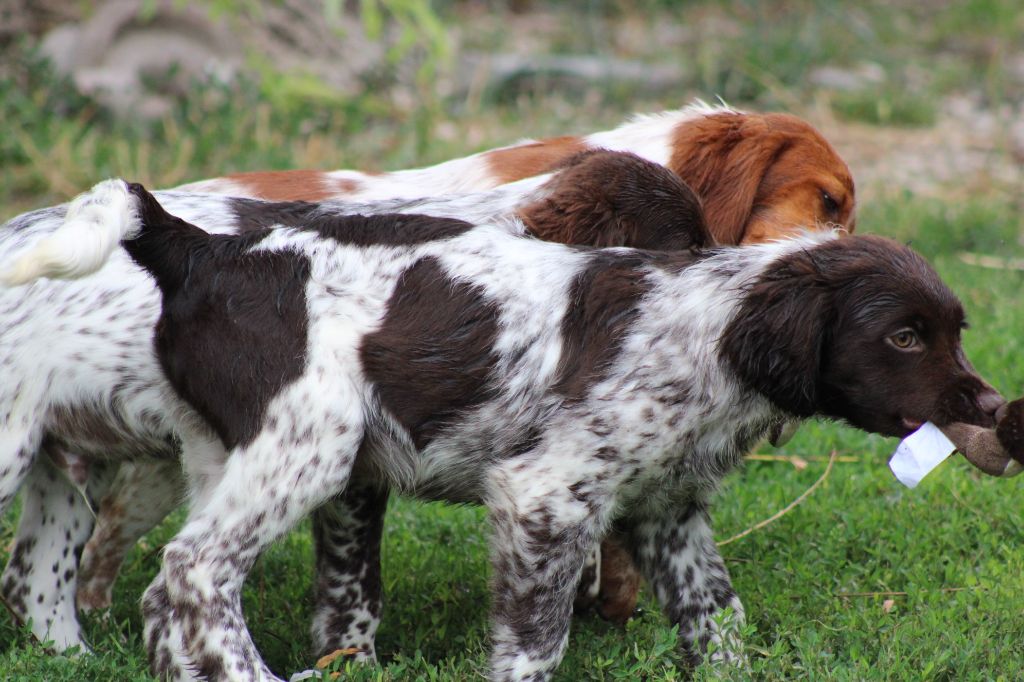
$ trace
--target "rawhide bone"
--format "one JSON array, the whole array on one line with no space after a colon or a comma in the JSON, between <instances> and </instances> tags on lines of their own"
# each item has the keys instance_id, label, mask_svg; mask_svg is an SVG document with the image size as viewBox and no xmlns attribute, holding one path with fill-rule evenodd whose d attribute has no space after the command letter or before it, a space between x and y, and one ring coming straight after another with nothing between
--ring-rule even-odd
<instances>
[{"instance_id":1,"label":"rawhide bone","mask_svg":"<svg viewBox=\"0 0 1024 682\"><path fill-rule=\"evenodd\" d=\"M1004 405L996 414L997 424L995 428L987 428L960 423L949 424L939 428L956 446L958 451L969 461L980 470L992 476L1007 477L1016 475L1024 471L1024 397Z\"/></svg>"}]
</instances>

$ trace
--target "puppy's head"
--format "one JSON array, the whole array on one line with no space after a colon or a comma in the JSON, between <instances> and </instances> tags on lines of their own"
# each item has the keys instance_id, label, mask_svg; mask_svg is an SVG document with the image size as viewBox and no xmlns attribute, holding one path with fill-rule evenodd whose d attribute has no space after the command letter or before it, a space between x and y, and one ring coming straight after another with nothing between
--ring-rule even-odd
<instances>
[{"instance_id":1,"label":"puppy's head","mask_svg":"<svg viewBox=\"0 0 1024 682\"><path fill-rule=\"evenodd\" d=\"M853 180L847 165L820 133L804 120L787 114L752 114L721 112L682 124L675 130L669 167L702 197L706 217L715 239L722 244L756 243L793 236L804 230L822 227L841 227L852 232L855 227L855 192Z\"/></svg>"},{"instance_id":2,"label":"puppy's head","mask_svg":"<svg viewBox=\"0 0 1024 682\"><path fill-rule=\"evenodd\" d=\"M966 326L962 305L929 265L913 251L891 240L868 236L822 242L779 258L748 291L738 314L721 339L723 353L744 381L781 407L802 418L816 414L843 420L866 431L903 437L928 420L940 426L953 422L991 426L1003 398L975 372L962 351L960 333Z\"/></svg>"},{"instance_id":3,"label":"puppy's head","mask_svg":"<svg viewBox=\"0 0 1024 682\"><path fill-rule=\"evenodd\" d=\"M711 245L712 240L705 222L700 200L682 180L666 168L630 153L592 149L575 155L564 161L540 190L541 197L518 211L531 233L541 239L562 243L603 247L620 246L661 250L699 249Z\"/></svg>"}]
</instances>

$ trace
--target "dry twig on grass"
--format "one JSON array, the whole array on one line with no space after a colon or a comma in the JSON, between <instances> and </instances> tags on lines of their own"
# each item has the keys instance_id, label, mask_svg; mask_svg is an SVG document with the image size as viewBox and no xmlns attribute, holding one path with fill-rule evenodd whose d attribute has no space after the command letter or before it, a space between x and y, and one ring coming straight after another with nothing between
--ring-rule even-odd
<instances>
[{"instance_id":1,"label":"dry twig on grass","mask_svg":"<svg viewBox=\"0 0 1024 682\"><path fill-rule=\"evenodd\" d=\"M961 252L957 254L960 261L966 264L976 266L992 269L1007 270L1024 270L1024 259L1020 258L1005 258L968 252Z\"/></svg>"},{"instance_id":2,"label":"dry twig on grass","mask_svg":"<svg viewBox=\"0 0 1024 682\"><path fill-rule=\"evenodd\" d=\"M910 596L910 593L903 591L868 591L866 592L843 592L835 593L831 596L838 598L855 598L878 597L905 597ZM917 592L929 592L952 593L964 591L986 590L988 588L979 584L975 586L957 587L950 587L920 590Z\"/></svg>"},{"instance_id":3,"label":"dry twig on grass","mask_svg":"<svg viewBox=\"0 0 1024 682\"><path fill-rule=\"evenodd\" d=\"M791 464L797 469L802 470L806 467L808 462L827 462L834 457L834 461L844 463L852 463L861 461L861 458L854 456L813 456L762 454L751 454L745 456L745 460L754 461L786 462Z\"/></svg>"},{"instance_id":4,"label":"dry twig on grass","mask_svg":"<svg viewBox=\"0 0 1024 682\"><path fill-rule=\"evenodd\" d=\"M772 523L786 514L805 500L814 490L820 486L829 475L838 456L837 451L833 450L829 458L827 466L822 474L813 484L791 503L771 516L733 536L717 543L717 547L722 547L743 538L751 533L764 527Z\"/></svg>"}]
</instances>

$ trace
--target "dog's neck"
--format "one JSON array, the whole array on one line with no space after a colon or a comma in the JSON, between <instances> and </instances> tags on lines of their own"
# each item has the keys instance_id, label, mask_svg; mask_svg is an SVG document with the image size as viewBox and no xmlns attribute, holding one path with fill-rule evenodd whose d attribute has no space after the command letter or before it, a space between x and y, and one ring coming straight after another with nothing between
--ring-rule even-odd
<instances>
[{"instance_id":1,"label":"dog's neck","mask_svg":"<svg viewBox=\"0 0 1024 682\"><path fill-rule=\"evenodd\" d=\"M700 419L678 418L678 423L698 424L699 430L668 433L662 435L666 461L666 474L678 479L683 487L711 486L741 461L742 456L780 420L792 417L786 411L743 383L717 347L724 330L737 313L745 290L780 258L796 250L812 248L834 236L818 234L757 246L719 249L685 267L673 267L669 258L666 267L653 267L650 276L655 282L625 350L634 356L623 359L633 375L644 377L652 386L663 387L664 396L656 395L656 402L670 404L676 392L677 411L700 412Z\"/></svg>"}]
</instances>

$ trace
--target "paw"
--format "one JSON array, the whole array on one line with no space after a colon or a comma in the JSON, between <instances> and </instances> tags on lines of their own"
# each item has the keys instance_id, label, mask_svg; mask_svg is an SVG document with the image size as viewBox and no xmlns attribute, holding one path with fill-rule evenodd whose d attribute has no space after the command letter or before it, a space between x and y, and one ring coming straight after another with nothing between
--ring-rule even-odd
<instances>
[{"instance_id":1,"label":"paw","mask_svg":"<svg viewBox=\"0 0 1024 682\"><path fill-rule=\"evenodd\" d=\"M101 610L110 609L112 602L112 590L109 585L103 586L90 582L79 586L76 595L76 603L78 610L84 613Z\"/></svg>"},{"instance_id":2,"label":"paw","mask_svg":"<svg viewBox=\"0 0 1024 682\"><path fill-rule=\"evenodd\" d=\"M601 577L597 608L599 615L604 619L617 624L625 624L636 613L641 578L629 554L619 541L610 538L601 545Z\"/></svg>"}]
</instances>

